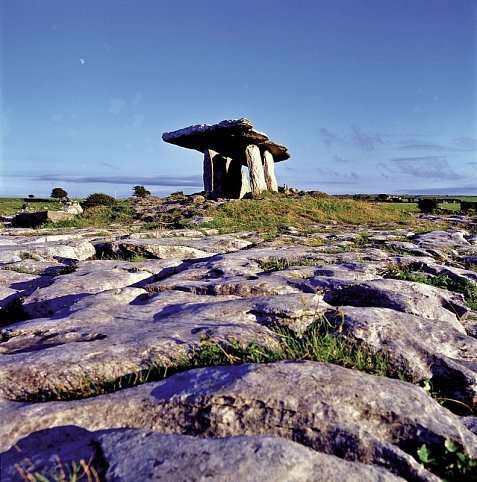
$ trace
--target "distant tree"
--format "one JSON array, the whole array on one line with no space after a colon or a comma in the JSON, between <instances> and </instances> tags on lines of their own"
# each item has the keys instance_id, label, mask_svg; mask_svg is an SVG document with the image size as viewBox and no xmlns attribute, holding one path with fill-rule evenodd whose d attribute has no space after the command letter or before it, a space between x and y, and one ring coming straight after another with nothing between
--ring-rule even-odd
<instances>
[{"instance_id":1,"label":"distant tree","mask_svg":"<svg viewBox=\"0 0 477 482\"><path fill-rule=\"evenodd\" d=\"M436 198L419 198L418 201L418 207L421 213L425 213L427 214L435 212L438 208L438 199Z\"/></svg>"},{"instance_id":2,"label":"distant tree","mask_svg":"<svg viewBox=\"0 0 477 482\"><path fill-rule=\"evenodd\" d=\"M109 195L102 193L92 193L81 203L82 207L87 208L95 206L112 206L116 204L116 199Z\"/></svg>"},{"instance_id":3,"label":"distant tree","mask_svg":"<svg viewBox=\"0 0 477 482\"><path fill-rule=\"evenodd\" d=\"M377 196L377 200L382 201L386 201L388 199L388 195L383 193L384 194L380 194Z\"/></svg>"},{"instance_id":4,"label":"distant tree","mask_svg":"<svg viewBox=\"0 0 477 482\"><path fill-rule=\"evenodd\" d=\"M27 196L31 199L33 199L35 197L34 194L30 194Z\"/></svg>"},{"instance_id":5,"label":"distant tree","mask_svg":"<svg viewBox=\"0 0 477 482\"><path fill-rule=\"evenodd\" d=\"M67 197L67 193L64 189L60 188L53 188L50 197L53 198L61 199Z\"/></svg>"},{"instance_id":6,"label":"distant tree","mask_svg":"<svg viewBox=\"0 0 477 482\"><path fill-rule=\"evenodd\" d=\"M147 196L151 194L152 193L143 186L137 185L138 186L134 186L133 190L134 194L133 194L135 197L142 198Z\"/></svg>"},{"instance_id":7,"label":"distant tree","mask_svg":"<svg viewBox=\"0 0 477 482\"><path fill-rule=\"evenodd\" d=\"M477 202L465 201L460 201L460 210L465 213L467 213L471 211L473 211L477 212Z\"/></svg>"}]
</instances>

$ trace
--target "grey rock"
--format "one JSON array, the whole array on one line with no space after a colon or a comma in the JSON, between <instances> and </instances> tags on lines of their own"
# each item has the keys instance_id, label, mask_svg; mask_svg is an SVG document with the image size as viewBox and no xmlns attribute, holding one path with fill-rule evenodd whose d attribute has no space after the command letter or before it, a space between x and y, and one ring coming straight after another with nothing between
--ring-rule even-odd
<instances>
[{"instance_id":1,"label":"grey rock","mask_svg":"<svg viewBox=\"0 0 477 482\"><path fill-rule=\"evenodd\" d=\"M123 239L110 244L109 249L114 253L137 253L145 255L148 257L159 258L191 259L204 258L220 253L235 251L249 246L252 242L229 236L212 236L204 239L187 237L181 238L141 239Z\"/></svg>"},{"instance_id":2,"label":"grey rock","mask_svg":"<svg viewBox=\"0 0 477 482\"><path fill-rule=\"evenodd\" d=\"M12 221L12 225L18 227L35 227L45 223L53 223L62 221L66 221L74 219L75 214L68 212L63 211L59 211L45 210L47 211L42 211L30 213L20 213L13 217Z\"/></svg>"},{"instance_id":3,"label":"grey rock","mask_svg":"<svg viewBox=\"0 0 477 482\"><path fill-rule=\"evenodd\" d=\"M48 276L38 276L26 273L14 271L9 269L0 269L0 325L8 325L26 317L22 305L24 298L32 294L36 290L40 288L46 287L52 282L52 278Z\"/></svg>"},{"instance_id":4,"label":"grey rock","mask_svg":"<svg viewBox=\"0 0 477 482\"><path fill-rule=\"evenodd\" d=\"M463 263L467 266L477 266L477 255L471 255L463 258Z\"/></svg>"},{"instance_id":5,"label":"grey rock","mask_svg":"<svg viewBox=\"0 0 477 482\"><path fill-rule=\"evenodd\" d=\"M145 430L121 429L90 432L70 425L35 433L18 442L16 448L2 454L2 482L14 482L19 480L18 466L31 473L36 472L46 474L56 465L52 460L53 454L61 461L64 467L80 460L91 461L90 466L101 473L101 480L121 482L151 481L178 482L203 481L225 481L302 482L356 481L381 482L405 480L382 469L354 462L348 462L333 456L316 452L295 442L273 436L242 436L204 439L185 435L165 434Z\"/></svg>"},{"instance_id":6,"label":"grey rock","mask_svg":"<svg viewBox=\"0 0 477 482\"><path fill-rule=\"evenodd\" d=\"M477 435L477 417L473 416L468 416L466 417L462 417L462 423L472 432Z\"/></svg>"},{"instance_id":7,"label":"grey rock","mask_svg":"<svg viewBox=\"0 0 477 482\"><path fill-rule=\"evenodd\" d=\"M443 319L430 319L385 308L369 308L341 306L340 311L344 316L339 317L329 316L330 322L341 326L345 332L376 350L385 352L395 364L404 368L416 381L432 378L434 389L440 389L471 406L477 406L477 340L467 335L452 323Z\"/></svg>"},{"instance_id":8,"label":"grey rock","mask_svg":"<svg viewBox=\"0 0 477 482\"><path fill-rule=\"evenodd\" d=\"M467 245L470 243L466 238L466 233L464 230L454 229L450 229L446 231L433 231L414 236L413 242L419 246L433 247L437 247L441 249L453 249L457 245Z\"/></svg>"},{"instance_id":9,"label":"grey rock","mask_svg":"<svg viewBox=\"0 0 477 482\"><path fill-rule=\"evenodd\" d=\"M241 435L273 435L299 442L320 452L335 455L346 460L378 465L408 480L438 481L409 454L424 443L432 450L441 445L444 438L448 437L461 444L470 456L477 457L477 437L462 424L459 418L440 406L420 388L404 382L369 375L327 364L308 362L282 362L273 364L206 368L181 373L161 382L153 383L86 400L37 404L0 401L0 410L8 422L0 427L1 450L8 450L20 439L38 430L73 424L88 430L99 430L115 428L141 428L160 432L212 437L225 437Z\"/></svg>"},{"instance_id":10,"label":"grey rock","mask_svg":"<svg viewBox=\"0 0 477 482\"><path fill-rule=\"evenodd\" d=\"M182 263L174 259L165 261L152 261L148 263L132 263L109 260L86 261L76 265L76 269L67 275L56 277L48 287L37 290L23 300L23 310L32 318L39 318L50 316L67 308L83 297L100 292L129 286L138 287L162 276L162 272L171 273Z\"/></svg>"},{"instance_id":11,"label":"grey rock","mask_svg":"<svg viewBox=\"0 0 477 482\"><path fill-rule=\"evenodd\" d=\"M73 260L85 260L92 257L97 253L94 247L88 240L78 239L74 239L52 242L46 241L40 244L33 239L28 243L21 243L11 246L0 246L0 263L16 262L28 258L40 261L47 261L68 259Z\"/></svg>"},{"instance_id":12,"label":"grey rock","mask_svg":"<svg viewBox=\"0 0 477 482\"><path fill-rule=\"evenodd\" d=\"M141 288L123 288L83 297L59 314L51 318L41 318L11 325L11 339L0 344L0 396L12 399L63 386L73 389L81 385L83 377L114 378L149 368L153 362L166 367L183 357L205 337L229 343L237 339L246 344L252 341L273 348L277 346L276 336L268 327L275 324L282 325L301 333L316 316L330 307L322 302L320 296L301 294L242 299L232 296L200 296L178 291L163 292L149 298Z\"/></svg>"},{"instance_id":13,"label":"grey rock","mask_svg":"<svg viewBox=\"0 0 477 482\"><path fill-rule=\"evenodd\" d=\"M468 312L469 308L465 306L463 295L422 283L390 279L378 279L362 283L337 286L325 295L325 301L336 306L349 305L354 306L377 307L387 308L417 315L425 318L448 321L450 326L457 330L465 332L457 318Z\"/></svg>"}]
</instances>

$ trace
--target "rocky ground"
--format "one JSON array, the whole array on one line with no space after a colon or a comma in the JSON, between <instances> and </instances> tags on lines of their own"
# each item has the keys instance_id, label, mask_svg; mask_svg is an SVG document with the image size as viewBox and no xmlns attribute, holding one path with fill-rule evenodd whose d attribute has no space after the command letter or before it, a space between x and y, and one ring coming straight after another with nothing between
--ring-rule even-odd
<instances>
[{"instance_id":1,"label":"rocky ground","mask_svg":"<svg viewBox=\"0 0 477 482\"><path fill-rule=\"evenodd\" d=\"M0 444L2 481L30 480L24 474L48 471L59 459L65 467L84 459L99 472L100 480L115 481L161 480L168 481L218 480L257 481L435 481L440 479L419 462L418 451L423 445L435 456L444 457L445 444L456 443L456 452L477 458L477 316L469 299L477 288L477 240L475 220L468 218L448 219L450 229L416 234L412 230L323 226L311 234L292 228L267 241L255 233L218 234L211 230L110 231L76 230L62 235L39 230L4 229L0 234L0 320L3 327L0 342ZM295 360L263 364L205 367L179 372L165 379L78 400L44 401L48 394L81 391L86 381L117 380L126 375L143 373L153 366L173 367L205 342L255 344L271 350L279 344L278 326L299 337L318 319L327 319L333 334L387 355L387 363L406 374L406 381L373 375L328 363ZM464 295L441 286L389 277L403 272L464 285ZM461 480L475 480L475 469L469 469Z\"/></svg>"}]
</instances>

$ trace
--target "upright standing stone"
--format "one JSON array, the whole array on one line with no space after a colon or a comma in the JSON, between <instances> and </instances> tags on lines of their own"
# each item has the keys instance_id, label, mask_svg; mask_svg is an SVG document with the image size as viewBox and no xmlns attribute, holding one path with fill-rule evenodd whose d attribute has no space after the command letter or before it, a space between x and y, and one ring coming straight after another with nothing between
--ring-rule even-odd
<instances>
[{"instance_id":1,"label":"upright standing stone","mask_svg":"<svg viewBox=\"0 0 477 482\"><path fill-rule=\"evenodd\" d=\"M264 175L267 187L267 189L274 192L278 192L278 185L275 174L274 169L274 161L273 156L267 149L263 154L263 161Z\"/></svg>"},{"instance_id":2,"label":"upright standing stone","mask_svg":"<svg viewBox=\"0 0 477 482\"><path fill-rule=\"evenodd\" d=\"M226 173L222 188L222 197L234 199L240 198L241 187L242 179L242 166L241 162L231 158L227 158L226 165Z\"/></svg>"},{"instance_id":3,"label":"upright standing stone","mask_svg":"<svg viewBox=\"0 0 477 482\"><path fill-rule=\"evenodd\" d=\"M218 153L213 157L212 163L213 165L213 186L212 195L216 197L225 197L225 183L227 175L227 166L228 162L227 158Z\"/></svg>"},{"instance_id":4,"label":"upright standing stone","mask_svg":"<svg viewBox=\"0 0 477 482\"><path fill-rule=\"evenodd\" d=\"M239 195L239 199L243 198L247 193L251 192L251 191L247 176L244 170L242 168L241 171L241 179Z\"/></svg>"},{"instance_id":5,"label":"upright standing stone","mask_svg":"<svg viewBox=\"0 0 477 482\"><path fill-rule=\"evenodd\" d=\"M210 149L206 148L204 151L203 174L204 190L206 193L210 193L213 191L214 187L213 183L214 175L213 160L217 153Z\"/></svg>"},{"instance_id":6,"label":"upright standing stone","mask_svg":"<svg viewBox=\"0 0 477 482\"><path fill-rule=\"evenodd\" d=\"M255 145L248 145L245 150L247 165L249 170L251 190L253 194L259 194L262 192L267 190L267 185L265 181L264 172L259 148Z\"/></svg>"}]
</instances>

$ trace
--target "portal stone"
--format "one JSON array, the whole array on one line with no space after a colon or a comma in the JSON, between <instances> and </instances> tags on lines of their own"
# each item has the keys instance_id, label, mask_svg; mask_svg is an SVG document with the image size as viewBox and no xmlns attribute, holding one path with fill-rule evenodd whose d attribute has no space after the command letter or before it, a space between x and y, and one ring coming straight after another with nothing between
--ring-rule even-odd
<instances>
[{"instance_id":1,"label":"portal stone","mask_svg":"<svg viewBox=\"0 0 477 482\"><path fill-rule=\"evenodd\" d=\"M250 182L252 194L259 194L262 192L267 190L267 185L265 179L263 167L259 148L255 145L248 145L245 151L247 163L249 171L250 178Z\"/></svg>"},{"instance_id":2,"label":"portal stone","mask_svg":"<svg viewBox=\"0 0 477 482\"><path fill-rule=\"evenodd\" d=\"M278 185L275 174L274 165L274 161L273 156L267 149L263 154L263 161L264 175L268 191L278 192Z\"/></svg>"}]
</instances>

